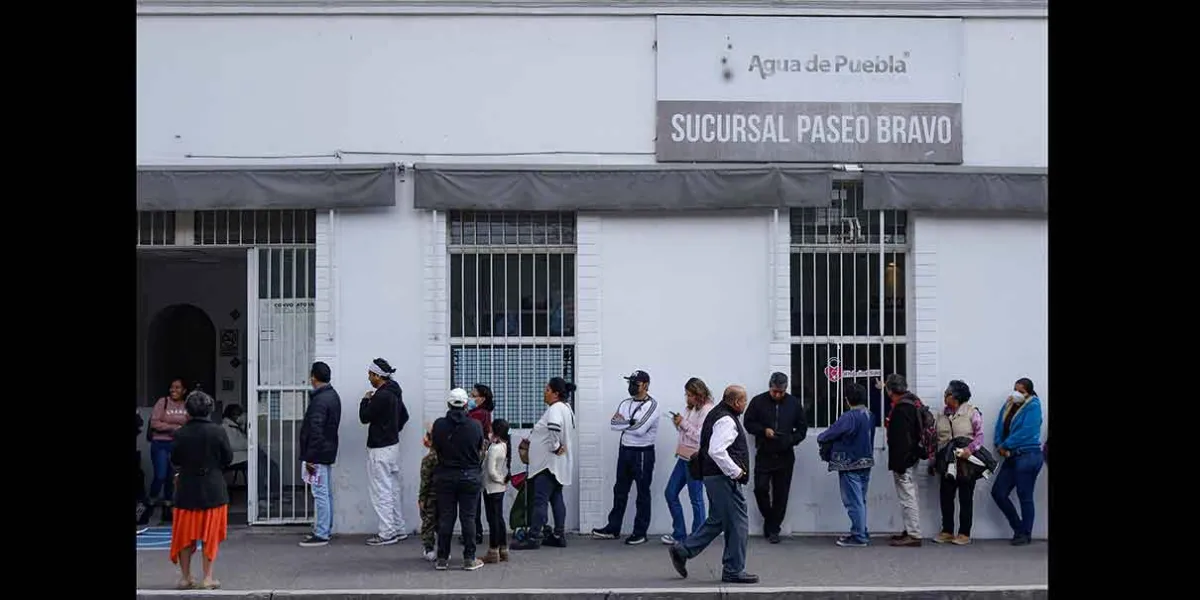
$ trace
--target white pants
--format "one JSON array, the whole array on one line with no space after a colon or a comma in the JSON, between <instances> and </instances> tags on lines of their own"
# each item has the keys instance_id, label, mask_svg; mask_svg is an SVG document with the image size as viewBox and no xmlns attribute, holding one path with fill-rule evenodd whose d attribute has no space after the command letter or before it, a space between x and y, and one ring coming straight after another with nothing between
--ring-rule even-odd
<instances>
[{"instance_id":1,"label":"white pants","mask_svg":"<svg viewBox=\"0 0 1200 600\"><path fill-rule=\"evenodd\" d=\"M402 482L400 446L398 443L390 446L379 448L368 448L367 462L369 485L369 497L379 519L379 536L386 539L405 533L406 528L401 508L402 504L401 498Z\"/></svg>"},{"instance_id":2,"label":"white pants","mask_svg":"<svg viewBox=\"0 0 1200 600\"><path fill-rule=\"evenodd\" d=\"M902 510L902 514L905 530L910 537L921 538L920 517L917 496L917 490L915 476L915 466L902 473L892 472L896 491Z\"/></svg>"}]
</instances>

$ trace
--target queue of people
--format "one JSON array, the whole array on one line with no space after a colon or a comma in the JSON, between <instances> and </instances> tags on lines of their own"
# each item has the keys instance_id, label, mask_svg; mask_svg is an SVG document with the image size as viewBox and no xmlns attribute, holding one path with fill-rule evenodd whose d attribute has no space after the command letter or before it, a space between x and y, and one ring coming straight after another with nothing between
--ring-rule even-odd
<instances>
[{"instance_id":1,"label":"queue of people","mask_svg":"<svg viewBox=\"0 0 1200 600\"><path fill-rule=\"evenodd\" d=\"M653 508L650 495L660 418L668 418L679 434L665 495L673 530L662 537L677 573L687 578L686 564L724 534L723 582L757 583L757 576L745 572L748 513L744 489L751 481L748 436L756 438L752 489L768 542L779 543L795 466L795 450L806 438L808 426L802 401L789 393L787 375L773 372L766 391L749 400L743 386L727 386L718 404L702 379L691 377L684 386L685 413L663 412L650 391L650 374L638 369L625 378L629 396L618 403L609 425L620 434L612 508L606 525L591 531L594 539L619 539L630 493L636 485L635 519L625 545L644 544ZM526 468L522 481L530 501L526 532L510 546L503 501L509 484L516 486L512 471L513 445L508 422L492 418L494 395L485 383L448 392L445 415L426 427L418 497L422 555L440 570L448 569L455 525L461 526L462 568L469 571L509 560L509 551L567 546L564 489L574 478L576 417L570 400L576 386L556 376L543 387L545 411L516 450ZM905 528L890 539L894 547L922 546L917 468L923 460L938 483L941 524L933 543L970 544L977 480L991 477L991 496L1013 529L1013 545L1030 544L1034 518L1034 487L1047 450L1041 439L1042 408L1031 379L1019 379L994 424L993 444L998 460L984 444L984 416L971 402L971 387L960 379L948 382L940 409L931 409L909 390L905 378L894 373L876 384L891 404L884 425L888 448L888 461ZM169 507L174 497L171 561L181 564L180 588L216 588L211 570L226 529L228 497L221 473L246 456L226 430L237 427L237 414L226 412L224 426L211 422L212 398L197 390L185 396L178 379L155 407L149 430L155 473L151 494ZM368 545L391 545L408 537L399 499L402 455L398 436L409 419L393 369L384 359L375 359L367 368L371 390L360 400L359 417L367 429L369 491L380 525ZM818 453L836 475L850 530L835 541L841 547L869 546L867 507L876 432L865 386L852 382L841 384L846 409L817 439ZM298 439L302 473L313 495L316 513L312 533L299 545L308 547L328 545L333 531L331 469L337 461L341 403L327 364L317 361L310 370L311 393ZM193 581L188 560L202 543L204 577L199 585ZM686 489L691 509L691 527L679 497ZM485 517L488 525L487 553L480 557ZM178 470L168 485L171 464Z\"/></svg>"}]
</instances>

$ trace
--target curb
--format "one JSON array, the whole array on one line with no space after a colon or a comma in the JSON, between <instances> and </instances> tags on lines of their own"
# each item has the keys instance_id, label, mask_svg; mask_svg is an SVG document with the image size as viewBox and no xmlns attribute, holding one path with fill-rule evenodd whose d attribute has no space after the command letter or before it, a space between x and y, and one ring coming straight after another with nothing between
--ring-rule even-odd
<instances>
[{"instance_id":1,"label":"curb","mask_svg":"<svg viewBox=\"0 0 1200 600\"><path fill-rule=\"evenodd\" d=\"M578 600L698 600L708 598L735 600L921 600L1048 600L1048 585L1020 586L869 587L747 587L735 586L586 589L438 589L358 590L217 590L213 591L137 590L136 597L140 600L171 600L225 598L256 600L386 600L428 597L443 600L512 600L530 598L570 598Z\"/></svg>"}]
</instances>

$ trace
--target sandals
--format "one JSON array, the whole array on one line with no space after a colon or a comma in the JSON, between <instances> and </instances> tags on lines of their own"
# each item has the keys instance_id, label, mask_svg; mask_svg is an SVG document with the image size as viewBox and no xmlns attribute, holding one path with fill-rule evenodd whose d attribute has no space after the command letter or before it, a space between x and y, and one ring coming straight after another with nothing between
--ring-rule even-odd
<instances>
[{"instance_id":1,"label":"sandals","mask_svg":"<svg viewBox=\"0 0 1200 600\"><path fill-rule=\"evenodd\" d=\"M189 579L180 579L176 584L175 589L180 590L186 590L193 589L196 585L194 581Z\"/></svg>"},{"instance_id":2,"label":"sandals","mask_svg":"<svg viewBox=\"0 0 1200 600\"><path fill-rule=\"evenodd\" d=\"M219 589L221 585L220 581L213 579L215 580L205 581L201 582L197 587L198 589L207 590L214 590Z\"/></svg>"}]
</instances>

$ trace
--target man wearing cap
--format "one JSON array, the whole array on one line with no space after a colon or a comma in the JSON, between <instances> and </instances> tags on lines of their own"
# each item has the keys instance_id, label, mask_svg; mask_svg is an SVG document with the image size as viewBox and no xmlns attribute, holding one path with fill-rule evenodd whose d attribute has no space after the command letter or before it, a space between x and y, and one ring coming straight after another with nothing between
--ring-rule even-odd
<instances>
[{"instance_id":1,"label":"man wearing cap","mask_svg":"<svg viewBox=\"0 0 1200 600\"><path fill-rule=\"evenodd\" d=\"M615 539L619 537L631 487L636 481L637 489L636 511L632 534L624 541L628 545L637 545L647 542L646 534L651 520L651 495L650 490L655 461L654 445L657 433L659 417L657 401L648 394L650 377L645 371L637 370L625 378L628 384L629 397L620 403L610 422L611 430L621 432L613 506L608 516L608 524L604 527L591 530L595 539Z\"/></svg>"},{"instance_id":2,"label":"man wearing cap","mask_svg":"<svg viewBox=\"0 0 1200 600\"><path fill-rule=\"evenodd\" d=\"M764 536L773 544L779 543L782 524L785 518L790 488L794 472L795 458L794 448L806 438L808 428L803 406L797 398L787 392L788 376L781 372L775 372L770 377L768 391L758 395L751 400L744 416L744 426L747 432L755 437L754 494L758 508L763 517Z\"/></svg>"},{"instance_id":3,"label":"man wearing cap","mask_svg":"<svg viewBox=\"0 0 1200 600\"><path fill-rule=\"evenodd\" d=\"M437 419L431 429L431 443L439 461L433 475L433 481L437 496L438 527L435 569L447 570L456 516L459 517L463 535L463 569L476 570L484 565L476 556L475 512L478 507L482 484L481 460L484 441L482 426L477 420L469 418L466 412L468 393L459 387L450 391L447 402L448 410L445 416Z\"/></svg>"}]
</instances>

